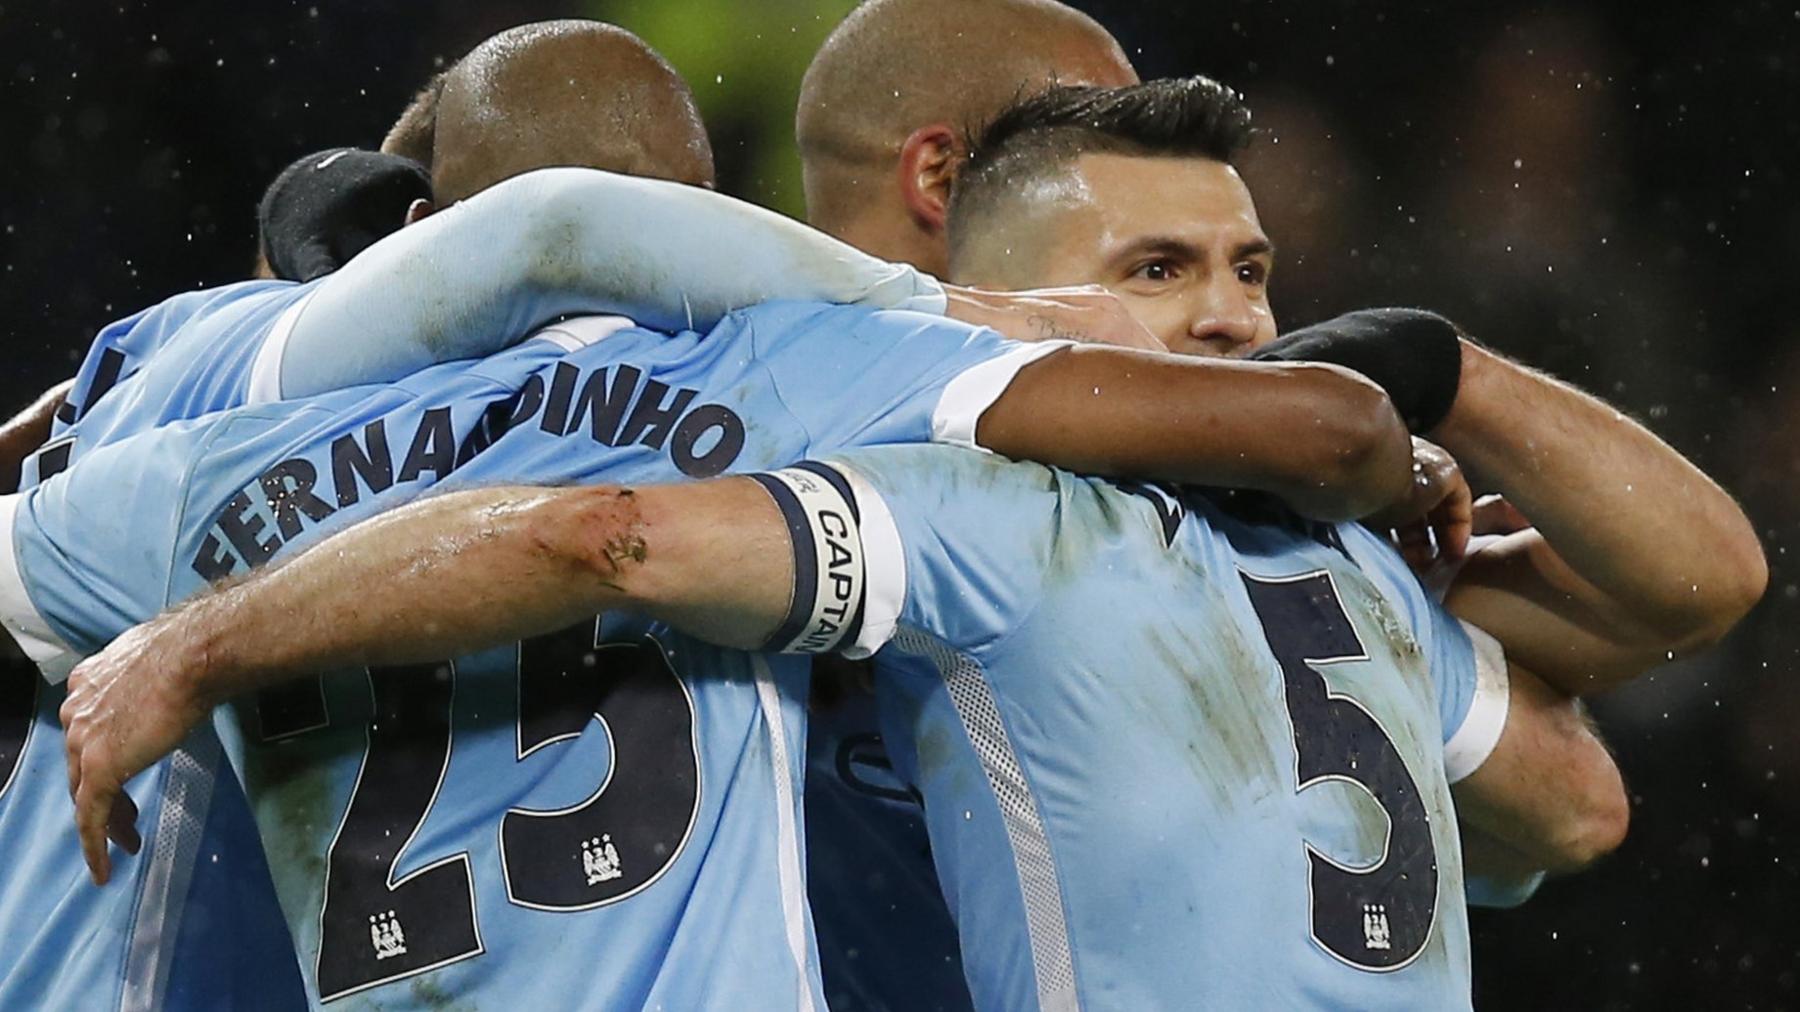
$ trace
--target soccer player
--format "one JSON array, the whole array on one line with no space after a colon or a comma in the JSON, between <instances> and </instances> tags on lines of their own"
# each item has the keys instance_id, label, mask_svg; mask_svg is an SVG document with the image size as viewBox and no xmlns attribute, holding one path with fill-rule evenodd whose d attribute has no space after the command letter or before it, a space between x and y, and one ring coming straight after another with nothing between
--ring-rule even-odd
<instances>
[{"instance_id":1,"label":"soccer player","mask_svg":"<svg viewBox=\"0 0 1800 1012\"><path fill-rule=\"evenodd\" d=\"M387 318L376 308L360 303L361 316L347 310L338 313L331 307L346 304L335 293L361 290L357 287L371 285L365 274L394 257L393 250L408 248L401 246L375 247L369 259L370 267L363 271L352 269L339 274L303 296L304 303L287 318L294 321L285 346L278 340L260 345L265 349L272 347L276 349L272 354L226 342L224 359L204 353L214 338L188 338L185 344L172 343L150 359L139 375L119 388L120 393L98 402L95 418L107 420L95 442L102 445L109 437L123 434L127 422L139 413L161 422L192 401L175 403L174 407L154 396L157 390L169 391L172 398L177 398L185 392L174 380L178 375L187 376L185 362L219 360L225 368L213 373L212 387L219 390L249 390L254 387L253 378L275 376L281 383L275 392L288 393L289 367L310 371L309 376L342 364L326 357L313 358L295 355L294 348L306 346L304 340L294 343L310 329L325 330L353 340L365 333L386 333L380 323ZM496 206L492 201L485 205L472 200L466 207L424 221L410 231L408 242L425 245L425 252L410 255L416 260L422 260L427 267L441 269L446 264L453 264L459 259L456 254L457 244L449 240L449 235L459 228L472 228L471 220L479 221L484 206ZM1284 463L1280 469L1267 476L1276 478L1278 484L1286 485L1289 494L1302 499L1315 495L1312 472L1319 462L1294 459ZM538 232L552 231L546 222L557 222L553 212L560 209L566 212L573 206L588 206L581 201L565 195L562 201L539 200L532 204L540 209L535 219L530 215L521 216L528 222L535 220L544 227ZM1345 406L1351 409L1340 418L1335 411L1333 421L1341 421L1353 426L1357 423L1355 401L1361 396L1368 405L1377 405L1380 399L1368 400L1367 390L1354 383L1341 384L1349 399ZM370 929L370 944L378 955L393 944L393 932L384 927L381 934L384 941L378 946L375 941L375 929ZM520 180L506 193L533 192L522 188L547 186L542 180ZM1309 416L1317 411L1316 406L1307 407L1295 401L1283 406L1271 405L1279 410L1298 410ZM668 438L657 429L653 419L643 434L657 441ZM441 274L437 279L447 287L468 296L467 286L450 285ZM441 241L446 248L433 260L431 243ZM519 260L529 264L558 263L520 255ZM495 241L507 234L504 230L490 228L486 234ZM1381 462L1377 459L1369 459L1370 474L1378 473ZM438 449L428 439L420 450L435 453ZM1092 376L1080 379L1082 391L1092 386ZM273 372L258 368L259 362L266 366L271 362L276 364ZM506 195L497 187L492 194L497 202ZM1288 371L1285 375L1288 379L1301 378L1304 374ZM172 839L160 834L152 840L152 851L156 853L156 839ZM278 864L288 857L288 852L277 852ZM501 247L487 251L503 255L508 249ZM373 285L370 291L377 292L388 286ZM507 304L508 309L517 310L517 301ZM1191 370L1180 370L1183 375L1198 375ZM1283 390L1294 387L1293 383L1284 381ZM153 790L153 785L140 785L140 790ZM1332 376L1328 387L1343 378ZM164 362L176 362L184 365L166 366ZM82 426L87 426L92 419L83 419ZM1255 477L1249 477L1250 484L1257 484ZM137 872L142 875L144 866L140 864ZM716 448L702 446L700 452ZM683 446L678 437L673 445ZM466 313L462 325L469 325ZM650 407L653 416L658 404ZM170 860L180 860L178 852ZM1084 397L1083 404L1088 403L1092 398ZM625 422L629 427L633 419L627 418ZM1228 469L1225 480L1232 479ZM538 197L547 196L539 189ZM686 451L695 451L695 447L689 446ZM1319 447L1323 451L1330 453L1327 447ZM784 933L791 940L796 936ZM440 129L445 125L440 117ZM466 242L459 248L468 248Z\"/></svg>"},{"instance_id":2,"label":"soccer player","mask_svg":"<svg viewBox=\"0 0 1800 1012\"><path fill-rule=\"evenodd\" d=\"M234 781L214 784L193 775L207 752L187 753L172 786L171 826L188 837L185 846L204 848L205 863L172 875L154 893L101 896L56 892L56 882L67 882L66 857L73 842L60 828L63 787L56 775L62 732L55 716L61 694L45 688L35 668L22 657L9 657L0 678L0 694L8 700L1 735L0 842L15 870L0 894L0 920L13 926L0 950L0 1003L58 1005L70 1000L127 1007L198 1007L223 1002L273 1008L301 1008L304 994L253 825ZM259 211L259 277L292 277L340 262L398 226L411 200L430 192L420 167L403 159L343 149L298 159L271 184ZM94 404L118 381L130 354L140 363L184 323L280 286L241 285L196 296L182 296L102 332L74 399L68 397L78 380L60 384L12 424L6 452L17 462L50 438L52 417L66 404ZM58 424L64 436L33 461L31 483L66 466L72 446L71 407ZM233 957L221 965L207 953L223 932L234 938Z\"/></svg>"},{"instance_id":3,"label":"soccer player","mask_svg":"<svg viewBox=\"0 0 1800 1012\"><path fill-rule=\"evenodd\" d=\"M958 177L950 214L952 276L960 281L1000 286L1088 281L1104 284L1172 348L1208 355L1245 355L1274 338L1268 287L1274 254L1247 189L1230 163L1249 140L1249 111L1234 91L1200 76L1111 90L1057 89L1020 101L971 141L970 163ZM1691 652L1721 637L1760 595L1766 571L1751 527L1731 499L1671 449L1571 391L1544 380L1526 400L1547 409L1522 422L1491 425L1487 440L1467 439L1453 449L1477 481L1507 489L1536 527L1515 520L1516 532L1480 547L1461 565L1446 599L1451 610L1497 635L1512 656L1574 697L1619 685L1675 654ZM1564 405L1585 405L1562 425L1618 430L1566 445L1536 433L1533 459L1556 455L1562 465L1591 473L1581 484L1553 485L1519 478L1552 466L1517 458L1525 431L1560 417ZM1595 855L1579 834L1540 835L1534 851L1554 868L1577 867Z\"/></svg>"}]
</instances>

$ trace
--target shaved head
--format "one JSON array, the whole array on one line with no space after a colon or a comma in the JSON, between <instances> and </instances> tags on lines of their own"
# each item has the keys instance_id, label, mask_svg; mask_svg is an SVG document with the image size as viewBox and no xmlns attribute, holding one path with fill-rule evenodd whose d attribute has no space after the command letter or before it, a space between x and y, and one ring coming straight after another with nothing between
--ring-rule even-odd
<instances>
[{"instance_id":1,"label":"shaved head","mask_svg":"<svg viewBox=\"0 0 1800 1012\"><path fill-rule=\"evenodd\" d=\"M555 166L583 166L710 187L713 181L712 151L690 89L670 65L634 34L614 26L592 21L564 20L523 25L489 38L445 73L435 103L431 162L434 190L443 204L462 199L506 179L534 169Z\"/></svg>"},{"instance_id":2,"label":"shaved head","mask_svg":"<svg viewBox=\"0 0 1800 1012\"><path fill-rule=\"evenodd\" d=\"M869 0L853 11L825 42L803 79L796 121L809 219L824 229L890 258L906 251L878 248L858 233L859 222L874 216L903 221L907 209L889 189L906 139L922 128L942 124L959 136L978 129L1017 99L1059 83L1115 86L1136 82L1136 74L1115 39L1091 17L1053 0Z\"/></svg>"}]
</instances>

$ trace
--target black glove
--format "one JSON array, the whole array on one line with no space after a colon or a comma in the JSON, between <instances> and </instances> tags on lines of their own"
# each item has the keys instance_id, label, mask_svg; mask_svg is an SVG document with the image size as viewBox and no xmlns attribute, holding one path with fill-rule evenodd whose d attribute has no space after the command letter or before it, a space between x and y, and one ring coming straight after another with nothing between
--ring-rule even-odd
<instances>
[{"instance_id":1,"label":"black glove","mask_svg":"<svg viewBox=\"0 0 1800 1012\"><path fill-rule=\"evenodd\" d=\"M263 253L277 278L307 282L337 269L359 252L400 227L413 200L431 198L430 175L421 165L407 158L350 148L337 148L305 156L283 170L267 190L259 206L258 219Z\"/></svg>"},{"instance_id":2,"label":"black glove","mask_svg":"<svg viewBox=\"0 0 1800 1012\"><path fill-rule=\"evenodd\" d=\"M1454 403L1459 388L1461 360L1460 331L1449 319L1425 310L1395 308L1358 310L1290 333L1248 356L1253 360L1322 362L1347 367L1369 378L1384 389L1412 433L1427 433L1441 422Z\"/></svg>"}]
</instances>

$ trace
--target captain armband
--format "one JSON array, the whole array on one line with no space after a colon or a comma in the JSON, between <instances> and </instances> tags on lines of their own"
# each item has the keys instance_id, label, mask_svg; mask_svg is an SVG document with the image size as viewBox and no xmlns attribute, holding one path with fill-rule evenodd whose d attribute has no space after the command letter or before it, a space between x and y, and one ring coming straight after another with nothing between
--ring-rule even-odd
<instances>
[{"instance_id":1,"label":"captain armband","mask_svg":"<svg viewBox=\"0 0 1800 1012\"><path fill-rule=\"evenodd\" d=\"M868 573L856 495L842 473L824 464L805 462L782 470L748 475L764 487L781 510L791 537L794 566L793 593L787 616L762 649L779 652L816 654L839 651L858 642L862 631Z\"/></svg>"}]
</instances>

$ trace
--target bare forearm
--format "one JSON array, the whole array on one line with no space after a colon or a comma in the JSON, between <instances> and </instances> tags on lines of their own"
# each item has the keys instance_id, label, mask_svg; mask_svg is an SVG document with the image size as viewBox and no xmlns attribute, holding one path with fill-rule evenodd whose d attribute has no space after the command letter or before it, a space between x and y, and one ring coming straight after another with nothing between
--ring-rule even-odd
<instances>
[{"instance_id":1,"label":"bare forearm","mask_svg":"<svg viewBox=\"0 0 1800 1012\"><path fill-rule=\"evenodd\" d=\"M748 478L662 486L494 487L429 498L340 532L279 568L199 600L167 618L190 626L177 640L194 653L195 696L214 702L279 681L336 667L427 662L551 631L607 609L633 609L723 646L754 648L762 645L785 617L793 585L792 551L784 519L766 493Z\"/></svg>"},{"instance_id":2,"label":"bare forearm","mask_svg":"<svg viewBox=\"0 0 1800 1012\"><path fill-rule=\"evenodd\" d=\"M571 509L596 506L589 499L572 506L564 489L497 487L427 499L347 529L278 568L195 601L170 618L190 625L184 640L200 654L193 669L201 698L218 700L289 678L338 667L425 662L557 628L617 604L619 593L595 559L609 557L626 566L635 554L629 516L616 515L598 555L545 538L546 529L565 530Z\"/></svg>"},{"instance_id":3,"label":"bare forearm","mask_svg":"<svg viewBox=\"0 0 1800 1012\"><path fill-rule=\"evenodd\" d=\"M1244 363L1185 359L1117 349L1078 347L1050 355L1022 369L1004 395L982 416L977 435L982 446L1009 456L1035 460L1086 473L1157 479L1270 492L1307 516L1326 520L1355 519L1393 502L1410 481L1411 443L1404 426L1380 388L1348 370L1317 364Z\"/></svg>"},{"instance_id":4,"label":"bare forearm","mask_svg":"<svg viewBox=\"0 0 1800 1012\"><path fill-rule=\"evenodd\" d=\"M1768 574L1753 527L1729 495L1650 431L1594 397L1473 346L1465 345L1463 385L1451 414L1434 435L1478 482L1498 488L1535 523L1554 553L1539 560L1546 578L1556 582L1558 561L1567 565L1571 596L1582 597L1581 580L1599 592L1598 609L1658 640L1654 646L1667 650L1718 636L1760 597Z\"/></svg>"},{"instance_id":5,"label":"bare forearm","mask_svg":"<svg viewBox=\"0 0 1800 1012\"><path fill-rule=\"evenodd\" d=\"M1509 662L1509 702L1505 728L1499 743L1483 765L1453 787L1459 820L1464 829L1487 834L1520 857L1514 868L1576 871L1616 848L1627 830L1629 810L1620 773L1578 702L1517 665Z\"/></svg>"}]
</instances>

